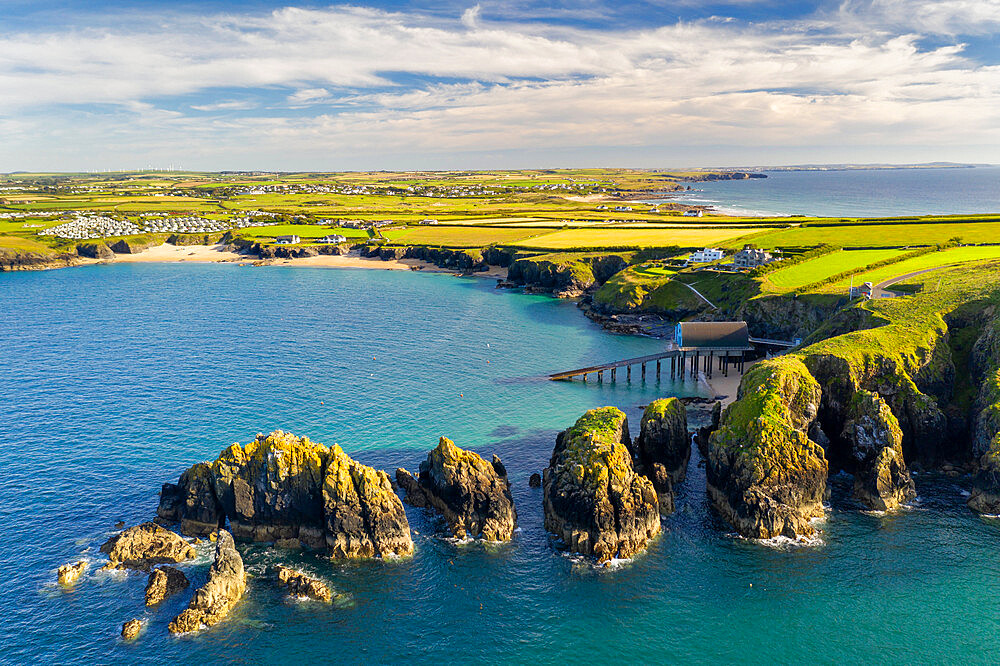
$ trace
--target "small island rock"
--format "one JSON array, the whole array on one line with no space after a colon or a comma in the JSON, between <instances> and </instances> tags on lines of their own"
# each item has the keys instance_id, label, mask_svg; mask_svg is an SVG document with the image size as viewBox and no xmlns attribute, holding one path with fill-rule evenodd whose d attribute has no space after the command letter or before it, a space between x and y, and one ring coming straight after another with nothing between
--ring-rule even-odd
<instances>
[{"instance_id":1,"label":"small island rock","mask_svg":"<svg viewBox=\"0 0 1000 666\"><path fill-rule=\"evenodd\" d=\"M291 595L308 598L329 603L332 598L332 593L328 586L318 579L311 577L287 567L279 566L277 573L278 581L284 586L288 588Z\"/></svg>"},{"instance_id":2,"label":"small island rock","mask_svg":"<svg viewBox=\"0 0 1000 666\"><path fill-rule=\"evenodd\" d=\"M532 488L540 488L542 484L542 479L539 473L535 472L530 475L528 485Z\"/></svg>"},{"instance_id":3,"label":"small island rock","mask_svg":"<svg viewBox=\"0 0 1000 666\"><path fill-rule=\"evenodd\" d=\"M856 466L855 473L854 496L869 508L881 511L893 510L916 496L914 483L903 459L902 434L899 424L889 407L878 394L859 389L848 407L848 419L845 424L841 438L849 444L852 458Z\"/></svg>"},{"instance_id":4,"label":"small island rock","mask_svg":"<svg viewBox=\"0 0 1000 666\"><path fill-rule=\"evenodd\" d=\"M458 538L479 537L491 541L506 541L511 539L518 522L506 470L496 455L491 464L477 454L460 448L447 438L441 436L438 446L429 453L427 459L421 463L419 475L415 479L406 469L398 469L396 473L397 484L406 491L406 500L414 506L431 506L443 515L453 535Z\"/></svg>"},{"instance_id":5,"label":"small island rock","mask_svg":"<svg viewBox=\"0 0 1000 666\"><path fill-rule=\"evenodd\" d=\"M136 618L123 623L121 631L121 637L125 640L133 640L137 638L142 628L142 622Z\"/></svg>"},{"instance_id":6,"label":"small island rock","mask_svg":"<svg viewBox=\"0 0 1000 666\"><path fill-rule=\"evenodd\" d=\"M195 549L178 535L152 522L146 522L128 529L112 537L99 550L109 556L109 562L105 568L114 569L121 567L146 570L157 564L178 563L196 557Z\"/></svg>"},{"instance_id":7,"label":"small island rock","mask_svg":"<svg viewBox=\"0 0 1000 666\"><path fill-rule=\"evenodd\" d=\"M59 567L57 572L58 582L63 585L71 585L75 583L84 572L89 564L85 561L81 560L74 563L64 565Z\"/></svg>"},{"instance_id":8,"label":"small island rock","mask_svg":"<svg viewBox=\"0 0 1000 666\"><path fill-rule=\"evenodd\" d=\"M643 549L660 530L660 514L657 494L651 482L634 471L629 446L630 440L626 415L613 406L588 411L570 428L559 434L549 466L543 473L545 528L560 538L571 551L595 556L601 563L616 557L630 557Z\"/></svg>"},{"instance_id":9,"label":"small island rock","mask_svg":"<svg viewBox=\"0 0 1000 666\"><path fill-rule=\"evenodd\" d=\"M188 587L189 581L183 572L173 567L165 566L152 570L145 589L145 605L150 606L158 604L168 597Z\"/></svg>"},{"instance_id":10,"label":"small island rock","mask_svg":"<svg viewBox=\"0 0 1000 666\"><path fill-rule=\"evenodd\" d=\"M199 630L204 627L211 627L227 617L232 608L241 598L246 588L246 575L242 558L236 549L232 535L226 531L220 529L213 563L210 569L206 583L196 591L187 608L169 623L168 628L171 633L185 633Z\"/></svg>"}]
</instances>

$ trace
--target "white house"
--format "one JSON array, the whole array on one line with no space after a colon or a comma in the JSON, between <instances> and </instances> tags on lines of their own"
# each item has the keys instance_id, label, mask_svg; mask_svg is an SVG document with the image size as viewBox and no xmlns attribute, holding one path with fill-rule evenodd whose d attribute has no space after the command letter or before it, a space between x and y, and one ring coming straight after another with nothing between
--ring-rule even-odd
<instances>
[{"instance_id":1,"label":"white house","mask_svg":"<svg viewBox=\"0 0 1000 666\"><path fill-rule=\"evenodd\" d=\"M345 236L337 234L331 234L317 240L316 242L322 244L336 244L346 242L347 238Z\"/></svg>"},{"instance_id":2,"label":"white house","mask_svg":"<svg viewBox=\"0 0 1000 666\"><path fill-rule=\"evenodd\" d=\"M716 248L706 248L695 252L690 255L689 260L692 263L703 263L715 261L722 259L725 253L721 250Z\"/></svg>"},{"instance_id":3,"label":"white house","mask_svg":"<svg viewBox=\"0 0 1000 666\"><path fill-rule=\"evenodd\" d=\"M295 244L299 243L301 239L298 235L284 235L277 237L275 243L283 245Z\"/></svg>"},{"instance_id":4,"label":"white house","mask_svg":"<svg viewBox=\"0 0 1000 666\"><path fill-rule=\"evenodd\" d=\"M683 216L696 217L703 217L703 211L699 209L695 210L685 210L682 214Z\"/></svg>"}]
</instances>

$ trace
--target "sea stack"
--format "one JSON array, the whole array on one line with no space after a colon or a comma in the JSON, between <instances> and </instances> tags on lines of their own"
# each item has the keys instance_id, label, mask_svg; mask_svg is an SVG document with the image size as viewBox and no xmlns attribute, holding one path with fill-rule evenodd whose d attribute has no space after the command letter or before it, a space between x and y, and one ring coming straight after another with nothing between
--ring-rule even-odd
<instances>
[{"instance_id":1,"label":"sea stack","mask_svg":"<svg viewBox=\"0 0 1000 666\"><path fill-rule=\"evenodd\" d=\"M740 385L739 399L725 409L718 429L710 436L706 466L708 493L713 503L727 521L742 535L749 538L765 539L780 536L794 538L815 533L809 519L822 515L828 468L823 449L807 435L816 419L821 398L821 388L798 357L784 356L759 363L747 372Z\"/></svg>"},{"instance_id":2,"label":"sea stack","mask_svg":"<svg viewBox=\"0 0 1000 666\"><path fill-rule=\"evenodd\" d=\"M186 633L213 626L227 617L232 608L241 599L246 587L246 575L242 559L235 547L233 538L229 532L220 530L216 545L215 557L205 584L197 590L187 608L167 625L170 633Z\"/></svg>"},{"instance_id":3,"label":"sea stack","mask_svg":"<svg viewBox=\"0 0 1000 666\"><path fill-rule=\"evenodd\" d=\"M177 563L194 558L196 554L194 548L178 535L152 522L146 522L128 529L112 537L100 547L100 552L107 554L110 562L104 567L108 569L127 568L148 570L153 566L160 564Z\"/></svg>"},{"instance_id":4,"label":"sea stack","mask_svg":"<svg viewBox=\"0 0 1000 666\"><path fill-rule=\"evenodd\" d=\"M272 542L281 547L328 549L334 557L353 558L411 554L413 545L402 504L393 491L388 475L354 461L337 445L331 448L278 430L268 435L260 434L245 447L235 443L223 451L214 462L197 464L182 474L177 484L164 484L157 519L163 522L179 522L182 530L211 535L228 517L235 538L249 541Z\"/></svg>"},{"instance_id":5,"label":"sea stack","mask_svg":"<svg viewBox=\"0 0 1000 666\"><path fill-rule=\"evenodd\" d=\"M855 466L854 497L869 508L881 511L889 511L897 508L903 503L915 497L915 486L903 459L902 434L899 424L889 407L878 394L860 389L848 405L847 418L841 438L849 447Z\"/></svg>"},{"instance_id":6,"label":"sea stack","mask_svg":"<svg viewBox=\"0 0 1000 666\"><path fill-rule=\"evenodd\" d=\"M168 597L188 587L189 581L183 572L173 567L163 566L152 571L148 579L145 591L145 606L152 606L158 604Z\"/></svg>"},{"instance_id":7,"label":"sea stack","mask_svg":"<svg viewBox=\"0 0 1000 666\"><path fill-rule=\"evenodd\" d=\"M686 408L679 399L672 397L653 401L647 406L642 417L639 436L635 440L633 454L637 471L651 480L660 498L661 513L673 512L673 487L685 478L687 466L691 453L691 438L687 430Z\"/></svg>"},{"instance_id":8,"label":"sea stack","mask_svg":"<svg viewBox=\"0 0 1000 666\"><path fill-rule=\"evenodd\" d=\"M571 551L594 556L600 562L631 556L644 549L648 543L660 530L659 504L656 491L649 480L635 472L629 447L630 439L626 415L613 406L588 411L570 428L558 435L549 467L543 473L545 528L560 538Z\"/></svg>"},{"instance_id":9,"label":"sea stack","mask_svg":"<svg viewBox=\"0 0 1000 666\"><path fill-rule=\"evenodd\" d=\"M441 437L438 445L420 465L418 478L401 468L396 471L397 484L406 491L406 501L415 506L431 506L444 516L453 535L458 538L474 537L492 541L509 541L518 523L506 470L498 457L494 455L492 462L488 462L476 453L459 448L449 438Z\"/></svg>"}]
</instances>

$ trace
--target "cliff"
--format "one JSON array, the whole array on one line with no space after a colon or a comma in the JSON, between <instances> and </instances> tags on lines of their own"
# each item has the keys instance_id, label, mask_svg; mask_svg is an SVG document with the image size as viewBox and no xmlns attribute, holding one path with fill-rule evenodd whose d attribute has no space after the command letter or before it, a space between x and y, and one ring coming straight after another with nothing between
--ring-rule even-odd
<instances>
[{"instance_id":1,"label":"cliff","mask_svg":"<svg viewBox=\"0 0 1000 666\"><path fill-rule=\"evenodd\" d=\"M506 470L498 457L494 456L491 464L476 453L459 448L449 439L442 437L438 445L420 465L418 477L414 477L403 468L396 471L397 484L407 492L406 500L414 506L431 506L443 515L454 537L459 538L478 537L491 541L509 541L518 523Z\"/></svg>"},{"instance_id":2,"label":"cliff","mask_svg":"<svg viewBox=\"0 0 1000 666\"><path fill-rule=\"evenodd\" d=\"M561 296L572 297L578 296L603 284L614 275L628 266L632 253L556 253L518 258L509 266L507 282L534 290L551 292Z\"/></svg>"},{"instance_id":3,"label":"cliff","mask_svg":"<svg viewBox=\"0 0 1000 666\"><path fill-rule=\"evenodd\" d=\"M741 382L738 400L727 407L722 415L719 427L709 438L706 466L708 492L713 503L723 516L741 535L752 538L794 537L813 534L810 518L824 515L822 504L826 488L827 464L823 450L808 434L815 424L822 389L799 358L787 356L761 362L749 370Z\"/></svg>"},{"instance_id":4,"label":"cliff","mask_svg":"<svg viewBox=\"0 0 1000 666\"><path fill-rule=\"evenodd\" d=\"M557 536L572 551L594 556L602 562L615 558L629 557L644 549L648 543L660 530L658 497L652 483L633 469L627 420L625 414L612 406L588 411L571 427L558 436L549 466L543 472L545 528Z\"/></svg>"},{"instance_id":5,"label":"cliff","mask_svg":"<svg viewBox=\"0 0 1000 666\"><path fill-rule=\"evenodd\" d=\"M674 397L654 401L646 407L641 421L640 432L633 446L633 457L637 471L649 478L660 497L661 511L668 513L673 511L673 486L684 480L691 451L691 438L687 429L686 408L680 400Z\"/></svg>"},{"instance_id":6,"label":"cliff","mask_svg":"<svg viewBox=\"0 0 1000 666\"><path fill-rule=\"evenodd\" d=\"M266 436L262 434L245 446L234 444L224 450L214 462L196 464L182 474L177 484L163 484L157 520L168 523L179 522L184 533L205 534L216 529L228 518L235 537L251 541L272 542L287 547L328 548L334 557L368 557L412 553L412 541L402 505L385 473L357 463L336 446L331 448L279 430Z\"/></svg>"},{"instance_id":7,"label":"cliff","mask_svg":"<svg viewBox=\"0 0 1000 666\"><path fill-rule=\"evenodd\" d=\"M871 509L886 511L896 509L903 503L915 497L915 487L904 460L902 445L902 433L897 420L889 407L878 394L863 390L858 390L847 407L847 420L840 436L848 445L854 465L852 470L855 476L854 497Z\"/></svg>"}]
</instances>

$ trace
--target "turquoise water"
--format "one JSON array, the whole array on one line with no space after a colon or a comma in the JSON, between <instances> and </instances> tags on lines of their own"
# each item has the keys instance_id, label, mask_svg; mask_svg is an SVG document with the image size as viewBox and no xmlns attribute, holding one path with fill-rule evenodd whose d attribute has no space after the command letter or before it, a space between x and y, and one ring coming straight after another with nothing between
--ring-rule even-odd
<instances>
[{"instance_id":1,"label":"turquoise water","mask_svg":"<svg viewBox=\"0 0 1000 666\"><path fill-rule=\"evenodd\" d=\"M1000 167L975 168L888 169L829 171L770 171L765 179L708 182L691 185L696 190L675 199L687 203L711 206L719 211L732 214L764 216L773 215L848 216L866 217L924 214L949 214L1000 213Z\"/></svg>"},{"instance_id":2,"label":"turquoise water","mask_svg":"<svg viewBox=\"0 0 1000 666\"><path fill-rule=\"evenodd\" d=\"M974 517L964 506L963 479L917 476L919 498L911 509L891 518L862 514L846 499L850 479L838 479L820 543L810 547L768 546L739 539L708 509L697 451L663 534L642 557L606 571L554 551L542 528L541 490L527 488L527 477L547 464L556 432L591 407L614 403L627 411L636 430L640 405L660 395L698 393L694 384L573 384L539 381L538 374L656 350L659 341L605 334L567 302L495 290L490 281L420 273L217 265L117 265L0 276L0 527L5 547L0 550L0 661L8 663L299 663L470 663L483 661L542 664L633 662L992 662L1000 643L998 524ZM194 637L170 637L165 626L187 601L189 591L148 612L142 604L144 576L109 577L94 569L70 592L53 585L57 565L92 557L118 519L131 524L153 516L159 486L194 461L212 458L226 445L278 427L342 446L361 461L383 468L414 467L441 434L503 459L510 473L522 531L505 546L459 545L433 535L438 524L423 511L406 507L417 545L414 558L399 561L334 564L313 555L243 547L252 577L248 594L229 620ZM348 598L335 606L287 601L263 573L274 561L293 563L329 581ZM132 645L117 638L123 620L148 618L145 633ZM209 551L203 546L198 561L185 567L197 586L207 571Z\"/></svg>"}]
</instances>

